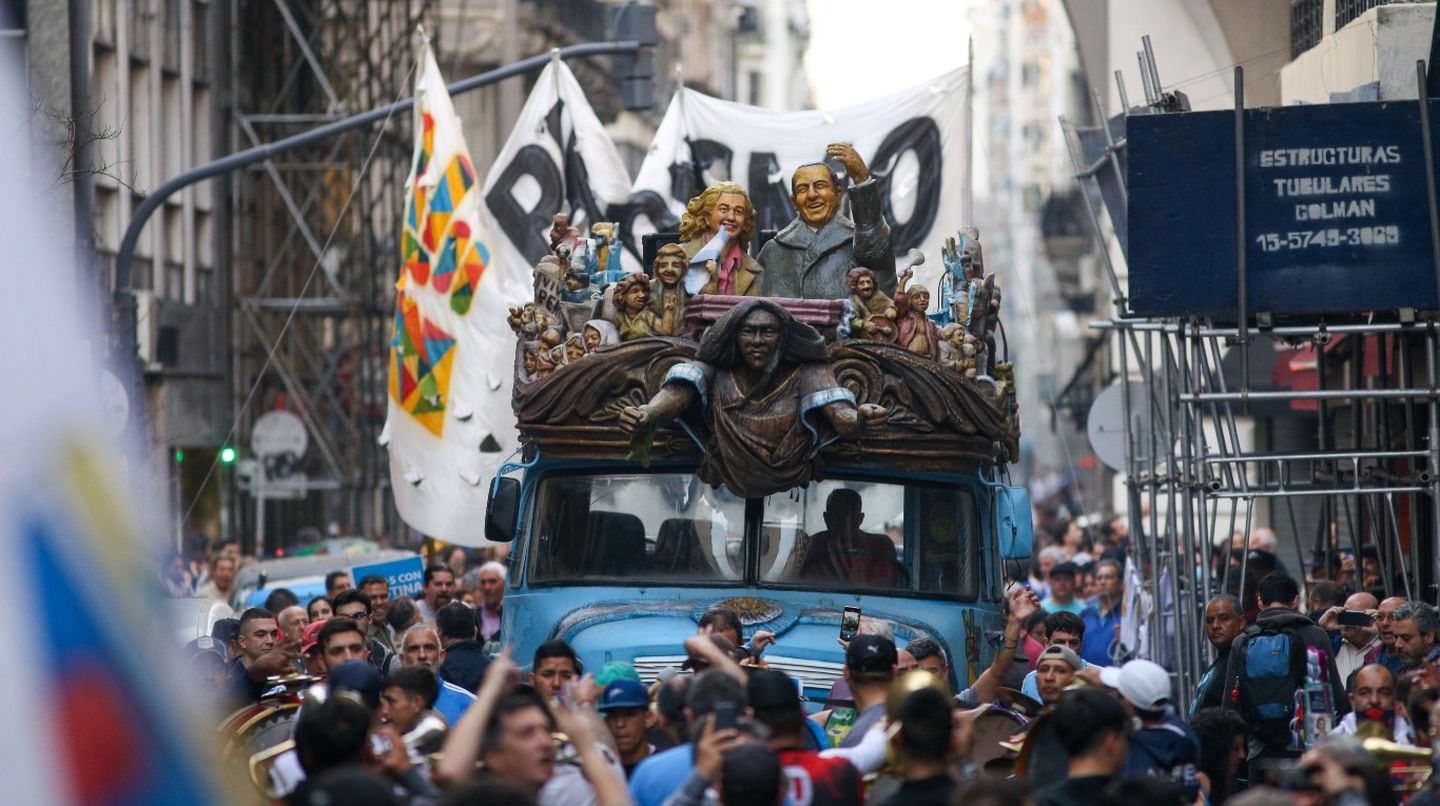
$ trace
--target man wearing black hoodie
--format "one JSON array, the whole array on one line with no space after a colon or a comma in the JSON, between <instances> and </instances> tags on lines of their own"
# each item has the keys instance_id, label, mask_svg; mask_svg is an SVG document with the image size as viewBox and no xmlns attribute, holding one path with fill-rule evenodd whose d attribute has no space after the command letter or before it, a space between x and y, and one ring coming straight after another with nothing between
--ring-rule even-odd
<instances>
[{"instance_id":1,"label":"man wearing black hoodie","mask_svg":"<svg viewBox=\"0 0 1440 806\"><path fill-rule=\"evenodd\" d=\"M1351 710L1331 652L1331 641L1325 630L1297 611L1299 588L1294 579L1284 574L1273 573L1261 580L1257 590L1261 610L1255 622L1233 642L1222 707L1239 711L1250 725L1250 758L1297 758L1303 748L1293 747L1290 724L1295 712L1295 692L1305 687L1307 650L1312 648L1320 651L1327 673L1333 719Z\"/></svg>"}]
</instances>

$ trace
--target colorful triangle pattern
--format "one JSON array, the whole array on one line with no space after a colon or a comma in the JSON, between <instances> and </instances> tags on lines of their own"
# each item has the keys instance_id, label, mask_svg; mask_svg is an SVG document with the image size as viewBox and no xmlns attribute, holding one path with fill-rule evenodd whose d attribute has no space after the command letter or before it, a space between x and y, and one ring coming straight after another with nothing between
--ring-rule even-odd
<instances>
[{"instance_id":1,"label":"colorful triangle pattern","mask_svg":"<svg viewBox=\"0 0 1440 806\"><path fill-rule=\"evenodd\" d=\"M489 259L488 249L474 237L471 223L453 214L476 185L475 169L465 153L454 154L434 188L428 191L419 183L434 158L435 121L429 110L422 111L422 136L415 160L415 179L407 190L401 252L402 265L397 284L396 310L390 347L389 394L407 413L436 436L442 436L452 369L457 349L455 336L422 315L413 295L427 285L446 297L453 313L467 315Z\"/></svg>"}]
</instances>

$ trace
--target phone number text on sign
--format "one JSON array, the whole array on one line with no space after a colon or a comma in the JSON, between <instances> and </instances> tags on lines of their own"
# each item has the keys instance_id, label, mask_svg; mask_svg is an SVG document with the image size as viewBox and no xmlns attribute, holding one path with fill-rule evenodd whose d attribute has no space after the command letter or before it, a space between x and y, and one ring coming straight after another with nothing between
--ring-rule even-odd
<instances>
[{"instance_id":1,"label":"phone number text on sign","mask_svg":"<svg viewBox=\"0 0 1440 806\"><path fill-rule=\"evenodd\" d=\"M1256 236L1256 241L1264 252L1350 246L1379 246L1398 245L1400 241L1399 227L1395 225L1342 228L1331 228L1318 230L1292 231L1285 233L1266 233Z\"/></svg>"}]
</instances>

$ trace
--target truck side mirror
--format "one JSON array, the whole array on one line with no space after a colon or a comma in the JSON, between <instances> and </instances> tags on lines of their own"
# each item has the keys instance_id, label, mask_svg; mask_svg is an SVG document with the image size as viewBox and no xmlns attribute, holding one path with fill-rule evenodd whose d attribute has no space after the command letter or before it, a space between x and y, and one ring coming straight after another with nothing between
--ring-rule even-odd
<instances>
[{"instance_id":1,"label":"truck side mirror","mask_svg":"<svg viewBox=\"0 0 1440 806\"><path fill-rule=\"evenodd\" d=\"M520 479L501 477L497 478L491 488L487 504L485 523L485 535L488 540L495 542L509 542L514 539L517 524L521 487Z\"/></svg>"},{"instance_id":2,"label":"truck side mirror","mask_svg":"<svg viewBox=\"0 0 1440 806\"><path fill-rule=\"evenodd\" d=\"M1021 487L995 487L993 502L998 544L1001 557L1007 560L1024 560L1031 556L1033 545L1033 521L1030 499L1027 488Z\"/></svg>"}]
</instances>

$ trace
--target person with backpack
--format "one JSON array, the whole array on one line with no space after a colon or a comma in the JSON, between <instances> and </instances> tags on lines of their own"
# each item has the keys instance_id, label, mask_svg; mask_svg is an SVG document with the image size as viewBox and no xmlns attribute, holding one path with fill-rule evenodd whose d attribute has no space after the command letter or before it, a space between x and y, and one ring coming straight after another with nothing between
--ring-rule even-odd
<instances>
[{"instance_id":1,"label":"person with backpack","mask_svg":"<svg viewBox=\"0 0 1440 806\"><path fill-rule=\"evenodd\" d=\"M1348 712L1350 707L1330 649L1331 641L1327 632L1298 611L1299 588L1294 578L1275 572L1261 580L1257 591L1261 610L1254 624L1247 628L1234 642L1226 677L1229 684L1224 701L1224 708L1239 711L1250 726L1250 758L1296 758L1305 750L1294 743L1291 723L1296 714L1296 694L1306 687L1307 649L1317 649L1323 658L1324 682L1329 689L1333 719Z\"/></svg>"}]
</instances>

